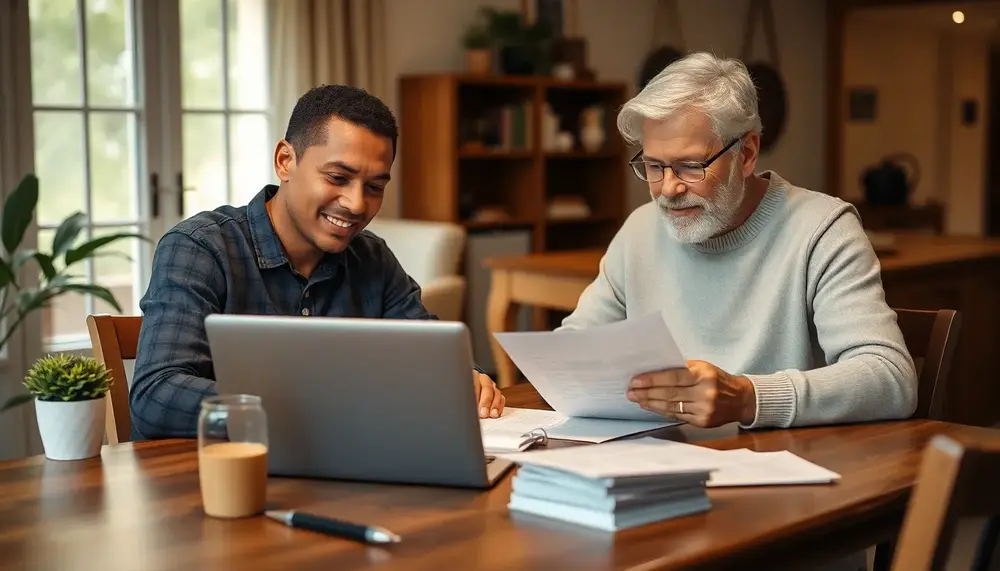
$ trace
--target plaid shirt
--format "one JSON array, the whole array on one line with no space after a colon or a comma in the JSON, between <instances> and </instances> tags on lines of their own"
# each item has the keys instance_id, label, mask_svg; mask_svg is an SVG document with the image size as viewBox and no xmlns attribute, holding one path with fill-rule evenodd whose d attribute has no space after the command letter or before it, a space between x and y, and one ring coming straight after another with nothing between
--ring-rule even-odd
<instances>
[{"instance_id":1,"label":"plaid shirt","mask_svg":"<svg viewBox=\"0 0 1000 571\"><path fill-rule=\"evenodd\" d=\"M206 396L216 394L213 368L204 324L205 316L214 313L418 319L437 319L422 306L419 286L408 276L383 240L366 231L356 236L342 254L327 254L307 280L292 269L267 214L265 204L279 189L269 184L244 207L223 206L211 212L202 212L178 224L161 239L155 251L150 286L140 302L143 319L130 397L133 439L180 437L196 437L200 401Z\"/></svg>"}]
</instances>

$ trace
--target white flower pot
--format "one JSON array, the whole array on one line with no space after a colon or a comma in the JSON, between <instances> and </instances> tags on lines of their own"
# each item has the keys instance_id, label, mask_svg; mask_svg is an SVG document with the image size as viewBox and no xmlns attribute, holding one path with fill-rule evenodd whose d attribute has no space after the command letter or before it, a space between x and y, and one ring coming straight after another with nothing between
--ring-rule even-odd
<instances>
[{"instance_id":1,"label":"white flower pot","mask_svg":"<svg viewBox=\"0 0 1000 571\"><path fill-rule=\"evenodd\" d=\"M93 400L68 402L35 400L36 416L46 458L54 460L78 460L99 456L104 439L106 398L102 397Z\"/></svg>"}]
</instances>

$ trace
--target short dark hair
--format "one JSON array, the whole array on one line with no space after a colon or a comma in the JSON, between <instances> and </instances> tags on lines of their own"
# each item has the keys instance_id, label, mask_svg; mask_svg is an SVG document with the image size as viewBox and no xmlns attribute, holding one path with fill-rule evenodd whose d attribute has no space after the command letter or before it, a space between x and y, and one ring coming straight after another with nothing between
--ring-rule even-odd
<instances>
[{"instance_id":1,"label":"short dark hair","mask_svg":"<svg viewBox=\"0 0 1000 571\"><path fill-rule=\"evenodd\" d=\"M302 156L308 147L314 145L326 144L326 121L333 116L391 139L394 157L398 138L398 126L390 109L378 98L363 89L346 85L321 85L311 89L299 98L292 112L284 138L292 145L298 159Z\"/></svg>"}]
</instances>

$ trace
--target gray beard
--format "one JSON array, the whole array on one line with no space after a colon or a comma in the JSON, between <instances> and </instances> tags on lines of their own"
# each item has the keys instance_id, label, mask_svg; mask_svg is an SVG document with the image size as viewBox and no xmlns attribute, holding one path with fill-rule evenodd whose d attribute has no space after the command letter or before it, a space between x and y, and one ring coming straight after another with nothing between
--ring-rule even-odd
<instances>
[{"instance_id":1,"label":"gray beard","mask_svg":"<svg viewBox=\"0 0 1000 571\"><path fill-rule=\"evenodd\" d=\"M739 163L735 160L728 179L717 186L713 198L708 199L689 192L680 197L669 198L661 195L655 200L662 212L666 226L672 238L682 243L695 244L702 243L726 231L734 219L745 197L746 181L741 177L738 169ZM697 215L682 217L673 216L669 212L669 208L682 208L700 205L701 210Z\"/></svg>"}]
</instances>

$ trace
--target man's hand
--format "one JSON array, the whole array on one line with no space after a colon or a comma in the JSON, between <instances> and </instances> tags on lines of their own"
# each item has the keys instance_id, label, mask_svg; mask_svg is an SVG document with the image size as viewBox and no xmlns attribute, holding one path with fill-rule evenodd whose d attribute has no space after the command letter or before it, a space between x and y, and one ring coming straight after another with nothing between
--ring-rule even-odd
<instances>
[{"instance_id":1,"label":"man's hand","mask_svg":"<svg viewBox=\"0 0 1000 571\"><path fill-rule=\"evenodd\" d=\"M749 425L756 418L756 401L754 388L748 377L734 376L705 361L687 361L687 368L647 373L636 377L631 381L627 394L628 399L639 404L644 409L668 416L698 427L711 428L737 421Z\"/></svg>"},{"instance_id":2,"label":"man's hand","mask_svg":"<svg viewBox=\"0 0 1000 571\"><path fill-rule=\"evenodd\" d=\"M489 376L473 370L473 378L479 410L479 416L482 418L498 418L502 413L505 403L505 398L494 382Z\"/></svg>"}]
</instances>

